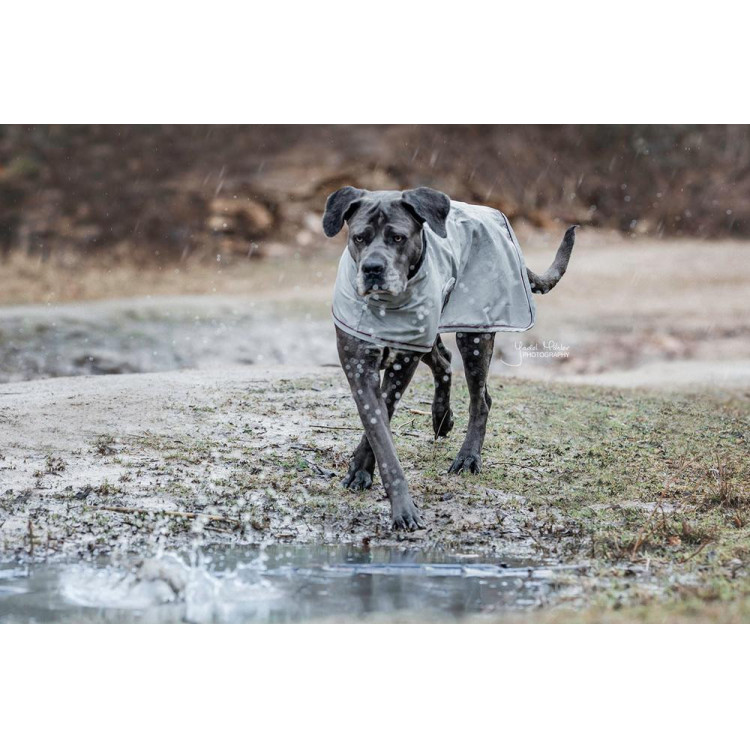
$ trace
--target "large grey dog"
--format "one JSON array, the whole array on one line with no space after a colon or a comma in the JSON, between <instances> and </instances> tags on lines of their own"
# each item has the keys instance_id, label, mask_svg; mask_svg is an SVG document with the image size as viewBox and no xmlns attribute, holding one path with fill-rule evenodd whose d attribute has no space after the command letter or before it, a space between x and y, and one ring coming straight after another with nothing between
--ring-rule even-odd
<instances>
[{"instance_id":1,"label":"large grey dog","mask_svg":"<svg viewBox=\"0 0 750 750\"><path fill-rule=\"evenodd\" d=\"M575 226L567 230L551 267L541 276L525 268L518 244L505 217L492 209L453 202L444 193L425 187L404 191L368 191L345 186L328 197L322 224L326 235L333 238L348 223L348 244L340 268L351 267L351 304L364 307L363 301L397 299L397 304L376 309L383 317L409 309L412 279L425 286L425 269L434 269L429 238L449 238L451 228L454 244L462 242L454 216L451 225L448 214L458 214L461 227L467 224L466 216L489 216L490 232L503 232L511 254L516 249L522 281L512 280L521 296L529 291L544 294L554 287L566 271L575 239ZM336 319L338 353L365 431L354 453L343 485L357 491L371 487L376 461L391 507L393 529L423 529L423 521L413 500L395 450L389 423L395 408L421 360L433 371L435 390L431 413L435 436L446 436L454 425L450 402L451 372L449 351L428 326L426 335L433 336L426 347L390 345L373 332L347 326ZM456 340L463 361L470 397L469 422L465 440L448 472L481 471L481 454L491 402L486 383L497 330L523 330L533 324L533 300L528 294L532 323L520 328L471 326L471 332L457 329ZM482 288L481 296L503 298L506 280L493 273L485 273L470 283ZM420 304L413 317L401 320L421 320L428 311ZM469 293L459 271L450 280ZM489 309L495 301L470 298L472 302ZM472 230L474 236L483 229L479 223ZM380 371L385 370L381 384Z\"/></svg>"}]
</instances>

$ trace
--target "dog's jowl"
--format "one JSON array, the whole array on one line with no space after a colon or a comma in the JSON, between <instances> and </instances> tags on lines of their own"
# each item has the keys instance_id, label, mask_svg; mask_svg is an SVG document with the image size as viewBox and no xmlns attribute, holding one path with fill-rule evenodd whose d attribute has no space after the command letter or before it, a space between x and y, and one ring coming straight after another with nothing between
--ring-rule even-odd
<instances>
[{"instance_id":1,"label":"dog's jowl","mask_svg":"<svg viewBox=\"0 0 750 750\"><path fill-rule=\"evenodd\" d=\"M333 311L339 353L365 432L353 455L344 485L359 491L371 487L376 462L391 505L393 528L415 530L423 525L396 454L389 422L420 361L428 365L434 375L435 391L432 407L433 426L436 436L446 436L453 426L450 398L451 375L450 356L439 334L455 331L470 394L469 424L464 442L449 470L456 473L481 471L481 452L492 401L486 383L497 331L525 331L535 324L535 309L532 292L545 294L555 286L566 270L575 239L575 226L567 230L551 267L541 276L526 269L518 242L506 217L496 209L451 201L447 195L429 188L400 191L369 191L345 186L328 197L323 222L324 232L332 238L348 223L348 243L340 261L334 296Z\"/></svg>"}]
</instances>

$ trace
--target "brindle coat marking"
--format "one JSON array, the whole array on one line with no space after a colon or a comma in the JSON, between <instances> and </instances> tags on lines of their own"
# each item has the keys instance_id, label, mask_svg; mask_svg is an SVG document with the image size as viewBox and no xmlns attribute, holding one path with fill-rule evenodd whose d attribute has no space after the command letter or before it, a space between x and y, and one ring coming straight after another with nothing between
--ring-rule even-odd
<instances>
[{"instance_id":1,"label":"brindle coat marking","mask_svg":"<svg viewBox=\"0 0 750 750\"><path fill-rule=\"evenodd\" d=\"M454 426L450 403L451 371L449 353L438 335L431 352L424 354L378 346L354 337L336 328L339 356L364 428L364 434L354 452L343 484L355 491L371 488L376 462L391 506L393 528L412 530L423 527L421 516L410 494L404 473L395 450L390 429L390 420L420 361L424 361L433 372L435 391L432 407L433 428L436 436L446 436ZM445 221L450 210L450 199L443 193L423 187L407 191L367 191L345 186L328 197L323 222L324 231L328 237L335 236L347 221L349 230L348 249L357 264L357 292L364 296L374 293L399 294L406 288L406 283L420 267L423 256L421 225L426 222L440 236L445 236ZM470 396L469 423L463 444L448 471L455 473L481 471L481 451L492 401L486 383L494 345L494 333L456 333L456 342L462 358ZM565 273L575 240L575 226L567 230L550 269L542 276L527 270L532 291L543 294L551 290Z\"/></svg>"}]
</instances>

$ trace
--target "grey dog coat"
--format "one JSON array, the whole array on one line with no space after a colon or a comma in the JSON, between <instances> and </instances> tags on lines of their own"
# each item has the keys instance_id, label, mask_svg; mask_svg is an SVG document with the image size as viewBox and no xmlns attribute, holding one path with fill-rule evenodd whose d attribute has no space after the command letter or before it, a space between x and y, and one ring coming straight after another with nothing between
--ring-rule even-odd
<instances>
[{"instance_id":1,"label":"grey dog coat","mask_svg":"<svg viewBox=\"0 0 750 750\"><path fill-rule=\"evenodd\" d=\"M446 222L447 238L441 238L424 223L422 237L424 254L421 266L400 295L372 294L365 298L357 293L357 265L346 248L340 262L334 291L333 314L335 325L352 336L377 345L426 353L432 349L438 334L446 332L472 332L525 331L535 324L535 307L520 246L507 218L500 212L491 208L453 201Z\"/></svg>"}]
</instances>

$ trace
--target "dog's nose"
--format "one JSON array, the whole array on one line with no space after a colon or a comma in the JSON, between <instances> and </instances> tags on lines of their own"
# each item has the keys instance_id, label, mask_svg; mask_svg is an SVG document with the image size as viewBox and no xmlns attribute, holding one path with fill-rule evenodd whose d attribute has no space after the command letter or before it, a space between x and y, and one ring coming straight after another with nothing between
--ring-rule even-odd
<instances>
[{"instance_id":1,"label":"dog's nose","mask_svg":"<svg viewBox=\"0 0 750 750\"><path fill-rule=\"evenodd\" d=\"M371 258L363 262L362 267L363 273L367 275L379 275L383 273L385 269L385 265L383 261Z\"/></svg>"}]
</instances>

